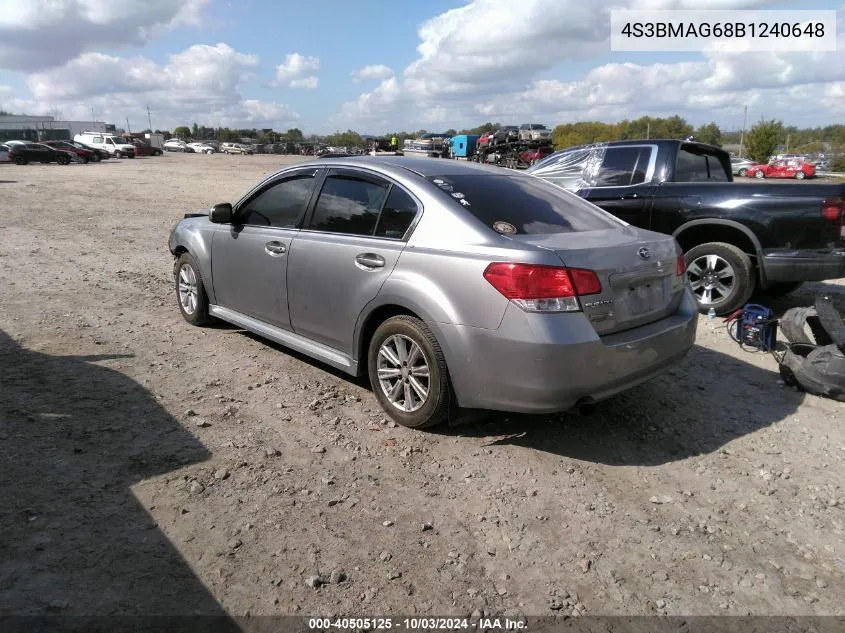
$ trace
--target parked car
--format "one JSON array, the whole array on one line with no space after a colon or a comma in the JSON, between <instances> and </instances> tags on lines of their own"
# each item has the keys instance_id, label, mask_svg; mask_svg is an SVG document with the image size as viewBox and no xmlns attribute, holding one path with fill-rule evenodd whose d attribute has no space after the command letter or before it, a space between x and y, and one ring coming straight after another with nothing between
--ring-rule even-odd
<instances>
[{"instance_id":1,"label":"parked car","mask_svg":"<svg viewBox=\"0 0 845 633\"><path fill-rule=\"evenodd\" d=\"M175 138L167 140L163 144L163 150L173 152L187 152L188 144L184 141Z\"/></svg>"},{"instance_id":2,"label":"parked car","mask_svg":"<svg viewBox=\"0 0 845 633\"><path fill-rule=\"evenodd\" d=\"M577 193L630 224L675 236L684 250L691 283L703 313L713 308L718 315L728 314L745 305L756 289L773 297L793 291L805 281L820 281L845 277L845 184L814 183L790 187L765 183L739 185L733 182L729 154L719 148L699 143L674 140L627 140L571 148L555 153L529 168L526 172Z\"/></svg>"},{"instance_id":3,"label":"parked car","mask_svg":"<svg viewBox=\"0 0 845 633\"><path fill-rule=\"evenodd\" d=\"M109 159L113 155L104 149L95 147L74 141L68 141L75 147L85 149L91 152L91 158L92 162L99 162L104 159Z\"/></svg>"},{"instance_id":4,"label":"parked car","mask_svg":"<svg viewBox=\"0 0 845 633\"><path fill-rule=\"evenodd\" d=\"M0 162L10 162L9 154L10 148L4 144L0 144Z\"/></svg>"},{"instance_id":5,"label":"parked car","mask_svg":"<svg viewBox=\"0 0 845 633\"><path fill-rule=\"evenodd\" d=\"M731 158L731 165L732 175L744 177L748 175L749 168L757 166L756 162L750 159L744 158Z\"/></svg>"},{"instance_id":6,"label":"parked car","mask_svg":"<svg viewBox=\"0 0 845 633\"><path fill-rule=\"evenodd\" d=\"M76 156L68 151L59 150L41 143L22 142L10 145L10 150L8 153L8 158L18 165L24 165L35 162L44 163L56 163L62 165L67 165L71 162L76 160Z\"/></svg>"},{"instance_id":7,"label":"parked car","mask_svg":"<svg viewBox=\"0 0 845 633\"><path fill-rule=\"evenodd\" d=\"M511 142L519 140L519 128L516 126L503 126L494 133L490 141L491 145L497 145Z\"/></svg>"},{"instance_id":8,"label":"parked car","mask_svg":"<svg viewBox=\"0 0 845 633\"><path fill-rule=\"evenodd\" d=\"M112 134L87 131L74 136L74 141L87 145L91 145L97 148L101 148L106 151L114 158L119 158L124 157L131 158L135 158L135 147L123 138Z\"/></svg>"},{"instance_id":9,"label":"parked car","mask_svg":"<svg viewBox=\"0 0 845 633\"><path fill-rule=\"evenodd\" d=\"M247 146L239 143L222 143L220 147L220 151L225 154L253 154L252 150Z\"/></svg>"},{"instance_id":10,"label":"parked car","mask_svg":"<svg viewBox=\"0 0 845 633\"><path fill-rule=\"evenodd\" d=\"M813 164L815 165L816 173L817 175L821 172L828 172L830 169L829 162L826 160L821 160Z\"/></svg>"},{"instance_id":11,"label":"parked car","mask_svg":"<svg viewBox=\"0 0 845 633\"><path fill-rule=\"evenodd\" d=\"M550 141L552 138L552 131L548 129L545 125L533 123L521 125L518 131L518 139L522 141Z\"/></svg>"},{"instance_id":12,"label":"parked car","mask_svg":"<svg viewBox=\"0 0 845 633\"><path fill-rule=\"evenodd\" d=\"M536 148L524 151L519 154L519 159L522 163L530 166L554 152L553 146L542 146Z\"/></svg>"},{"instance_id":13,"label":"parked car","mask_svg":"<svg viewBox=\"0 0 845 633\"><path fill-rule=\"evenodd\" d=\"M463 162L421 157L365 157L316 159L288 167L263 180L239 201L185 216L170 233L169 248L174 258L175 297L183 318L198 326L216 318L232 323L355 376L368 374L380 406L398 423L417 429L443 422L455 407L537 413L561 411L604 399L649 379L678 363L693 345L697 323L696 302L685 276L683 255L674 238L624 224L583 199L523 173Z\"/></svg>"},{"instance_id":14,"label":"parked car","mask_svg":"<svg viewBox=\"0 0 845 633\"><path fill-rule=\"evenodd\" d=\"M195 153L211 154L215 153L214 147L203 143L195 142L193 143L189 143L187 146L194 150Z\"/></svg>"},{"instance_id":15,"label":"parked car","mask_svg":"<svg viewBox=\"0 0 845 633\"><path fill-rule=\"evenodd\" d=\"M84 148L80 148L67 141L44 141L43 144L55 149L75 154L79 162L86 164L93 159L93 152Z\"/></svg>"},{"instance_id":16,"label":"parked car","mask_svg":"<svg viewBox=\"0 0 845 633\"><path fill-rule=\"evenodd\" d=\"M265 153L265 149L264 145L260 144L251 144L246 146L251 150L253 154L261 154Z\"/></svg>"},{"instance_id":17,"label":"parked car","mask_svg":"<svg viewBox=\"0 0 845 633\"><path fill-rule=\"evenodd\" d=\"M816 175L816 169L814 165L800 160L790 159L792 160L778 160L766 165L758 165L748 168L746 175L760 179L767 178L791 178L798 179L811 178Z\"/></svg>"},{"instance_id":18,"label":"parked car","mask_svg":"<svg viewBox=\"0 0 845 633\"><path fill-rule=\"evenodd\" d=\"M136 156L159 156L163 155L163 150L159 147L153 146L147 141L138 138L130 140L135 149Z\"/></svg>"}]
</instances>

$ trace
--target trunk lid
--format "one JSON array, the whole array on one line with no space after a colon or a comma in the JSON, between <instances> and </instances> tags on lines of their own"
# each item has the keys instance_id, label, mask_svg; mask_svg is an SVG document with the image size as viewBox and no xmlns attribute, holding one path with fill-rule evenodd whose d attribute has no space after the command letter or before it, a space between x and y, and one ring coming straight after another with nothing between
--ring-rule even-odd
<instances>
[{"instance_id":1,"label":"trunk lid","mask_svg":"<svg viewBox=\"0 0 845 633\"><path fill-rule=\"evenodd\" d=\"M676 312L681 301L686 281L686 274L677 275L677 260L681 252L673 237L629 226L622 228L571 233L514 235L511 239L554 251L566 267L594 270L602 284L601 294L586 295L579 298L583 310L598 334L609 334L636 327L659 320Z\"/></svg>"}]
</instances>

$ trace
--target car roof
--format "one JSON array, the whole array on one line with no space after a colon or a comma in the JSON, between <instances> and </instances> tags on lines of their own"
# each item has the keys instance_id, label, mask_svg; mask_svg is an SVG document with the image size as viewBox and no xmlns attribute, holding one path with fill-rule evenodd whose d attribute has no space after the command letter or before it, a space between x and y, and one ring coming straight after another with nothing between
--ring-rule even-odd
<instances>
[{"instance_id":1,"label":"car roof","mask_svg":"<svg viewBox=\"0 0 845 633\"><path fill-rule=\"evenodd\" d=\"M357 166L375 168L402 168L425 178L438 176L457 175L502 175L510 176L522 174L513 170L505 170L472 162L438 158L397 156L380 156L365 155L359 156L325 157L312 161L291 165L290 167L314 166L319 167L334 166L343 167Z\"/></svg>"}]
</instances>

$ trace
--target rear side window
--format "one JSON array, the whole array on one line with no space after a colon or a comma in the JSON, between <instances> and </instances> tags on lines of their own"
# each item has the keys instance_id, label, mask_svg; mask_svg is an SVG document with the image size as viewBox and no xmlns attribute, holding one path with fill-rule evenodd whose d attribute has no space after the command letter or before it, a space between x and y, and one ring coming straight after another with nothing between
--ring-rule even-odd
<instances>
[{"instance_id":1,"label":"rear side window","mask_svg":"<svg viewBox=\"0 0 845 633\"><path fill-rule=\"evenodd\" d=\"M277 182L264 190L246 204L239 212L242 224L283 228L297 228L303 217L306 205L310 197L315 181L315 174L300 174Z\"/></svg>"},{"instance_id":2,"label":"rear side window","mask_svg":"<svg viewBox=\"0 0 845 633\"><path fill-rule=\"evenodd\" d=\"M543 234L566 233L618 228L621 223L585 200L539 178L493 174L479 175L430 176L430 181L441 189L444 196L493 230L503 234Z\"/></svg>"},{"instance_id":3,"label":"rear side window","mask_svg":"<svg viewBox=\"0 0 845 633\"><path fill-rule=\"evenodd\" d=\"M674 182L699 182L706 181L725 182L729 181L727 173L718 156L707 152L705 149L687 145L679 149L675 170Z\"/></svg>"},{"instance_id":4,"label":"rear side window","mask_svg":"<svg viewBox=\"0 0 845 633\"><path fill-rule=\"evenodd\" d=\"M628 186L643 183L646 178L646 174L652 151L650 147L634 147L608 147L605 151L604 158L595 183L595 187Z\"/></svg>"},{"instance_id":5,"label":"rear side window","mask_svg":"<svg viewBox=\"0 0 845 633\"><path fill-rule=\"evenodd\" d=\"M388 194L389 184L345 175L335 174L327 177L317 202L309 227L312 230L353 235L370 236L374 234L380 211Z\"/></svg>"},{"instance_id":6,"label":"rear side window","mask_svg":"<svg viewBox=\"0 0 845 633\"><path fill-rule=\"evenodd\" d=\"M417 202L406 192L397 186L393 184L378 221L374 235L380 237L398 239L402 238L410 227L418 212Z\"/></svg>"}]
</instances>

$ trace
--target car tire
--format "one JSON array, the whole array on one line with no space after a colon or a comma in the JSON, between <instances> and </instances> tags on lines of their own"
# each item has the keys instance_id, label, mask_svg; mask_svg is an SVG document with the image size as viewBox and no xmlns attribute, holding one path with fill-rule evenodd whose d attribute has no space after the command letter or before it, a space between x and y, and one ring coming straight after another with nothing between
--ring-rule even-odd
<instances>
[{"instance_id":1,"label":"car tire","mask_svg":"<svg viewBox=\"0 0 845 633\"><path fill-rule=\"evenodd\" d=\"M95 153L91 159L94 163L98 163L101 162L102 158L102 157Z\"/></svg>"},{"instance_id":2,"label":"car tire","mask_svg":"<svg viewBox=\"0 0 845 633\"><path fill-rule=\"evenodd\" d=\"M743 168L739 170L738 175L742 177L746 177L748 172L749 171L745 168Z\"/></svg>"},{"instance_id":3,"label":"car tire","mask_svg":"<svg viewBox=\"0 0 845 633\"><path fill-rule=\"evenodd\" d=\"M14 158L14 163L17 165L25 165L29 162L26 158L18 156Z\"/></svg>"},{"instance_id":4,"label":"car tire","mask_svg":"<svg viewBox=\"0 0 845 633\"><path fill-rule=\"evenodd\" d=\"M204 283L198 266L194 257L188 253L183 253L177 260L174 268L175 274L175 289L178 307L184 319L192 325L199 326L207 324L211 319L208 313L209 300L204 287Z\"/></svg>"},{"instance_id":5,"label":"car tire","mask_svg":"<svg viewBox=\"0 0 845 633\"><path fill-rule=\"evenodd\" d=\"M80 158L80 162L83 164L88 164L89 162L89 158L83 156L81 157Z\"/></svg>"},{"instance_id":6,"label":"car tire","mask_svg":"<svg viewBox=\"0 0 845 633\"><path fill-rule=\"evenodd\" d=\"M798 179L800 180L805 178L807 176L806 175L802 170L798 170L793 178Z\"/></svg>"},{"instance_id":7,"label":"car tire","mask_svg":"<svg viewBox=\"0 0 845 633\"><path fill-rule=\"evenodd\" d=\"M445 358L438 342L429 328L418 318L406 315L399 315L388 319L378 326L370 342L367 359L369 377L373 391L382 409L397 423L409 428L420 429L436 426L448 418L451 389ZM410 355L422 362L414 365L419 373L415 374L404 363ZM392 402L388 393L393 388L399 389L402 404ZM424 399L420 397L420 392L410 380L415 376L418 387L426 390ZM390 370L399 371L393 382L388 374ZM410 412L405 407L405 395L408 396ZM400 345L405 350L404 359L400 351ZM429 379L424 379L426 369ZM378 376L381 368L383 377Z\"/></svg>"},{"instance_id":8,"label":"car tire","mask_svg":"<svg viewBox=\"0 0 845 633\"><path fill-rule=\"evenodd\" d=\"M766 288L761 288L757 291L762 295L772 297L778 297L786 295L798 289L804 282L779 282L772 284Z\"/></svg>"},{"instance_id":9,"label":"car tire","mask_svg":"<svg viewBox=\"0 0 845 633\"><path fill-rule=\"evenodd\" d=\"M755 178L760 179L764 179L765 177L765 173L761 170L757 170L754 175Z\"/></svg>"},{"instance_id":10,"label":"car tire","mask_svg":"<svg viewBox=\"0 0 845 633\"><path fill-rule=\"evenodd\" d=\"M689 279L698 302L699 310L705 313L713 308L718 316L726 315L745 305L755 290L756 282L755 269L750 257L736 246L726 243L714 242L700 245L691 249L684 254ZM706 288L716 282L728 291L723 292L717 288ZM731 277L717 277L721 273L728 273ZM720 280L731 279L730 286ZM713 297L715 289L719 296Z\"/></svg>"},{"instance_id":11,"label":"car tire","mask_svg":"<svg viewBox=\"0 0 845 633\"><path fill-rule=\"evenodd\" d=\"M57 157L56 161L58 165L67 165L71 162L70 161L69 157L64 156L61 156Z\"/></svg>"}]
</instances>

